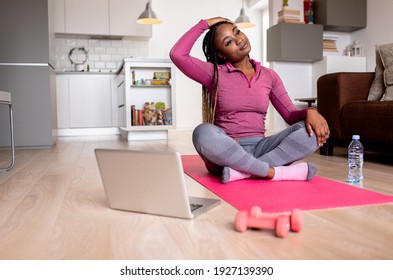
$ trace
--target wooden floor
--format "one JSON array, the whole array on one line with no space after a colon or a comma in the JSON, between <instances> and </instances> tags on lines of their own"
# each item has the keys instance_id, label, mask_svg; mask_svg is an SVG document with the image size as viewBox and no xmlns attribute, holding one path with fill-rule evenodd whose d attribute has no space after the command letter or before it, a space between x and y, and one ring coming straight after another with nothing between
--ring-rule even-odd
<instances>
[{"instance_id":1,"label":"wooden floor","mask_svg":"<svg viewBox=\"0 0 393 280\"><path fill-rule=\"evenodd\" d=\"M112 210L107 207L105 195L93 152L95 148L107 148L176 150L184 154L195 154L190 132L171 132L168 141L149 141L127 142L116 136L62 137L54 148L22 150L16 150L16 166L12 171L0 174L0 259L393 259L393 204L314 211L304 212L304 227L301 233L291 235L285 239L276 238L270 230L239 233L234 230L235 209L225 202L194 220L184 220ZM380 154L366 154L364 188L393 195L393 162L389 156ZM318 166L318 175L341 181L346 181L347 170L346 149L338 149L334 157L321 156L317 153L306 159ZM210 197L216 196L188 177L189 194ZM5 159L9 154L5 151L0 151L0 159Z\"/></svg>"}]
</instances>

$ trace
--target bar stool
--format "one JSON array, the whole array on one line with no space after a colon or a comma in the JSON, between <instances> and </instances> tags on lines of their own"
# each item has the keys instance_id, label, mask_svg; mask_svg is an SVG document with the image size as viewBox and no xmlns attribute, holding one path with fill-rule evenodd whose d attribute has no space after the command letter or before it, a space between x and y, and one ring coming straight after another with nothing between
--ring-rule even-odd
<instances>
[{"instance_id":1,"label":"bar stool","mask_svg":"<svg viewBox=\"0 0 393 280\"><path fill-rule=\"evenodd\" d=\"M10 125L11 145L11 163L8 167L0 168L0 173L2 173L6 172L10 170L14 167L15 163L15 151L14 136L13 117L12 109L11 94L7 92L1 91L0 92L0 105L8 105L9 109Z\"/></svg>"}]
</instances>

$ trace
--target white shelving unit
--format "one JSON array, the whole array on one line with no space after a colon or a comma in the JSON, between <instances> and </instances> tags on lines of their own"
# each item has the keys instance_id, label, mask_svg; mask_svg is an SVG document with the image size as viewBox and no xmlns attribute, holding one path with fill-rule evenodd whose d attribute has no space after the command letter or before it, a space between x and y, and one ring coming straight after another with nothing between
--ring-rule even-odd
<instances>
[{"instance_id":1,"label":"white shelving unit","mask_svg":"<svg viewBox=\"0 0 393 280\"><path fill-rule=\"evenodd\" d=\"M118 122L124 125L119 127L121 135L128 140L142 140L167 139L168 135L168 130L175 128L176 123L175 106L175 79L174 66L169 59L134 59L125 59L123 67L124 75L124 90L121 86L119 90L123 92L123 97L119 91L119 114L122 119ZM135 106L135 109L142 110L145 102L165 102L166 108L172 108L172 125L133 125L132 120L131 106ZM155 72L169 72L171 77L169 85L161 85L143 84L142 81L154 79L153 78ZM120 73L120 78L123 73Z\"/></svg>"}]
</instances>

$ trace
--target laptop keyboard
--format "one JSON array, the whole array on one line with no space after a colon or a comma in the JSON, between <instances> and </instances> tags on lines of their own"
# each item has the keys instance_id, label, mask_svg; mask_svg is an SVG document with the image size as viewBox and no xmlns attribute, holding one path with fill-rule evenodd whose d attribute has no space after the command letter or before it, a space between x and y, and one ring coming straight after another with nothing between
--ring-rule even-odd
<instances>
[{"instance_id":1,"label":"laptop keyboard","mask_svg":"<svg viewBox=\"0 0 393 280\"><path fill-rule=\"evenodd\" d=\"M199 208L203 206L202 204L196 204L190 203L191 212L192 212Z\"/></svg>"}]
</instances>

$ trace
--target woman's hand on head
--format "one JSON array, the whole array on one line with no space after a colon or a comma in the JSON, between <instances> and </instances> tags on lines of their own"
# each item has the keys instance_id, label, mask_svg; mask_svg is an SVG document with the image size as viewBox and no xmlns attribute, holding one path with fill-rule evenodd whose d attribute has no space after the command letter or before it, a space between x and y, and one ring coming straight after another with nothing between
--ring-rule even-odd
<instances>
[{"instance_id":1,"label":"woman's hand on head","mask_svg":"<svg viewBox=\"0 0 393 280\"><path fill-rule=\"evenodd\" d=\"M209 27L219 22L225 21L228 22L232 23L234 22L226 18L220 17L213 17L215 18L206 19L207 23L208 23Z\"/></svg>"}]
</instances>

